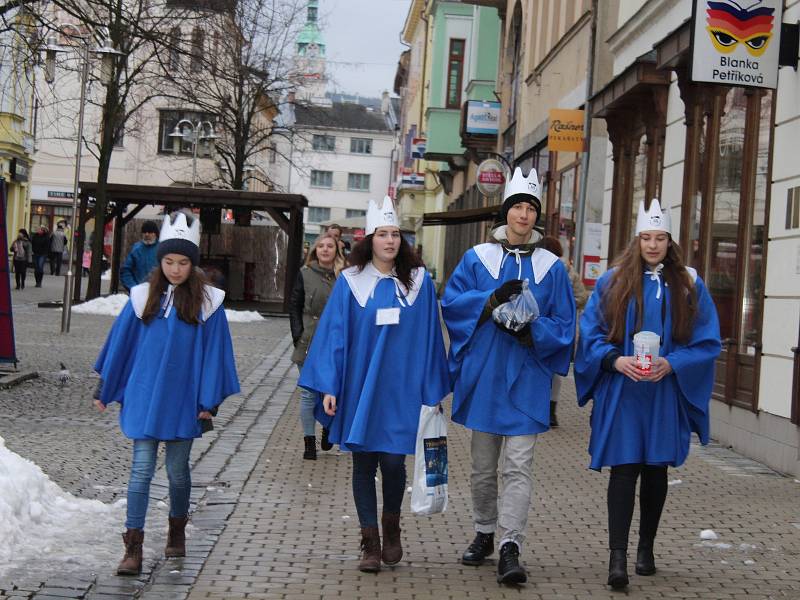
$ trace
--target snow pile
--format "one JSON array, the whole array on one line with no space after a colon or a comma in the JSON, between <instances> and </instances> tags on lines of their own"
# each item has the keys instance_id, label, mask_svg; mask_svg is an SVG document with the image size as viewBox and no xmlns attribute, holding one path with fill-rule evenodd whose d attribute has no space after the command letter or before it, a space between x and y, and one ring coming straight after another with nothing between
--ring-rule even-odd
<instances>
[{"instance_id":1,"label":"snow pile","mask_svg":"<svg viewBox=\"0 0 800 600\"><path fill-rule=\"evenodd\" d=\"M99 297L75 306L71 309L74 313L112 316L118 316L128 301L129 297L124 294L116 294L105 297ZM265 319L257 311L241 311L226 309L225 312L228 322L232 322L241 323L262 321Z\"/></svg>"},{"instance_id":2,"label":"snow pile","mask_svg":"<svg viewBox=\"0 0 800 600\"><path fill-rule=\"evenodd\" d=\"M709 529L701 530L700 537L703 540L717 540L718 536L713 530Z\"/></svg>"},{"instance_id":3,"label":"snow pile","mask_svg":"<svg viewBox=\"0 0 800 600\"><path fill-rule=\"evenodd\" d=\"M64 491L44 474L39 467L6 448L4 440L0 437L0 545L0 578L11 569L22 566L28 566L37 559L50 560L50 568L54 568L52 561L56 560L74 567L83 567L90 562L111 563L118 558L119 535L124 519L125 501L121 499L111 506L95 500L77 498ZM114 539L113 551L107 542Z\"/></svg>"},{"instance_id":4,"label":"snow pile","mask_svg":"<svg viewBox=\"0 0 800 600\"><path fill-rule=\"evenodd\" d=\"M76 313L84 314L103 315L118 316L128 301L128 296L124 294L115 294L105 297L99 297L73 307L72 311Z\"/></svg>"},{"instance_id":5,"label":"snow pile","mask_svg":"<svg viewBox=\"0 0 800 600\"><path fill-rule=\"evenodd\" d=\"M225 313L228 321L240 323L260 321L266 320L257 311L239 311L227 309L226 308Z\"/></svg>"}]
</instances>

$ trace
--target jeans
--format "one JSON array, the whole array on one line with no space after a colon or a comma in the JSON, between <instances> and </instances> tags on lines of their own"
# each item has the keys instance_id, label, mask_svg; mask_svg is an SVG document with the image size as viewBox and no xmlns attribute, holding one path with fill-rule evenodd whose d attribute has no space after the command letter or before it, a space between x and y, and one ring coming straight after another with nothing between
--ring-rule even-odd
<instances>
[{"instance_id":1,"label":"jeans","mask_svg":"<svg viewBox=\"0 0 800 600\"><path fill-rule=\"evenodd\" d=\"M641 473L640 496L640 520L639 547L652 548L657 531L668 488L667 467L638 464L625 464L612 467L607 496L609 527L609 549L614 550L628 550L629 534L635 502L636 482Z\"/></svg>"},{"instance_id":2,"label":"jeans","mask_svg":"<svg viewBox=\"0 0 800 600\"><path fill-rule=\"evenodd\" d=\"M379 464L381 470L383 498L383 513L399 514L405 492L406 480L405 455L379 452L352 452L353 464L352 485L355 504L361 528L378 527L377 510L377 497L375 477Z\"/></svg>"},{"instance_id":3,"label":"jeans","mask_svg":"<svg viewBox=\"0 0 800 600\"><path fill-rule=\"evenodd\" d=\"M43 279L45 263L46 263L49 255L34 255L34 272L36 284L39 287Z\"/></svg>"},{"instance_id":4,"label":"jeans","mask_svg":"<svg viewBox=\"0 0 800 600\"><path fill-rule=\"evenodd\" d=\"M127 495L127 511L126 528L143 529L148 506L150 485L156 466L159 440L143 439L145 440L134 440L132 465ZM166 467L169 483L170 507L169 517L183 517L188 515L191 489L191 477L189 465L189 458L193 440L164 441L166 448Z\"/></svg>"},{"instance_id":5,"label":"jeans","mask_svg":"<svg viewBox=\"0 0 800 600\"><path fill-rule=\"evenodd\" d=\"M300 392L300 421L304 436L315 436L315 420L314 411L316 403L316 394L303 388L299 388ZM302 371L302 364L298 364L298 370Z\"/></svg>"},{"instance_id":6,"label":"jeans","mask_svg":"<svg viewBox=\"0 0 800 600\"><path fill-rule=\"evenodd\" d=\"M507 542L515 542L519 548L524 540L533 486L532 474L534 451L537 435L504 436L476 431L472 431L471 454L472 462L471 485L474 525L478 533L493 533L499 528L500 547ZM502 479L502 490L498 500L498 470Z\"/></svg>"}]
</instances>

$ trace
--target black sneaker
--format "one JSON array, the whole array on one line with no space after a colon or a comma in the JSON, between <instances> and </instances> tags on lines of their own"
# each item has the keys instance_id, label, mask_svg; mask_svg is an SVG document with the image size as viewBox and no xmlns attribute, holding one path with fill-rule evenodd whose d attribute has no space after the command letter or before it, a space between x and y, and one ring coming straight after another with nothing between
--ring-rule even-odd
<instances>
[{"instance_id":1,"label":"black sneaker","mask_svg":"<svg viewBox=\"0 0 800 600\"><path fill-rule=\"evenodd\" d=\"M489 534L478 532L470 545L463 555L461 560L462 564L470 566L480 566L488 556L492 555L494 548L494 537L493 532Z\"/></svg>"},{"instance_id":2,"label":"black sneaker","mask_svg":"<svg viewBox=\"0 0 800 600\"><path fill-rule=\"evenodd\" d=\"M329 440L329 430L326 428L322 428L322 434L321 438L320 445L321 450L325 451L329 451L333 448L333 444Z\"/></svg>"},{"instance_id":3,"label":"black sneaker","mask_svg":"<svg viewBox=\"0 0 800 600\"><path fill-rule=\"evenodd\" d=\"M497 571L497 581L501 584L522 584L527 582L527 574L525 570L519 563L519 547L513 542L506 542L500 549Z\"/></svg>"}]
</instances>

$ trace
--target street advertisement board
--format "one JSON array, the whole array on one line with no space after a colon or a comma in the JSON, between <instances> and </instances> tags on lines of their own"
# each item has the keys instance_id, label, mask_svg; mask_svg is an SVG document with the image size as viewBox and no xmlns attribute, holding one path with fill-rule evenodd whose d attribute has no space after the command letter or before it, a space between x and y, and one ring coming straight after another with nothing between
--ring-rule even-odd
<instances>
[{"instance_id":1,"label":"street advertisement board","mask_svg":"<svg viewBox=\"0 0 800 600\"><path fill-rule=\"evenodd\" d=\"M478 165L477 169L476 184L481 194L489 197L497 195L504 189L506 178L506 171L504 165L498 160L490 158L483 161Z\"/></svg>"},{"instance_id":2,"label":"street advertisement board","mask_svg":"<svg viewBox=\"0 0 800 600\"><path fill-rule=\"evenodd\" d=\"M783 0L694 0L692 39L691 76L692 81L740 86L776 89L777 85Z\"/></svg>"},{"instance_id":3,"label":"street advertisement board","mask_svg":"<svg viewBox=\"0 0 800 600\"><path fill-rule=\"evenodd\" d=\"M584 223L584 252L581 273L584 285L594 286L597 280L602 275L600 258L603 229L602 223L590 222Z\"/></svg>"},{"instance_id":4,"label":"street advertisement board","mask_svg":"<svg viewBox=\"0 0 800 600\"><path fill-rule=\"evenodd\" d=\"M487 135L494 136L498 135L500 118L501 104L498 102L494 102L474 100L468 100L466 104L466 111L464 127L465 133L471 135Z\"/></svg>"},{"instance_id":5,"label":"street advertisement board","mask_svg":"<svg viewBox=\"0 0 800 600\"><path fill-rule=\"evenodd\" d=\"M550 109L549 114L549 125L547 145L550 151L583 152L584 146L584 110Z\"/></svg>"},{"instance_id":6,"label":"street advertisement board","mask_svg":"<svg viewBox=\"0 0 800 600\"><path fill-rule=\"evenodd\" d=\"M11 297L11 279L9 275L9 260L7 252L3 252L0 261L0 362L17 364L17 359L15 349L15 344ZM6 180L0 177L0 247L9 248L6 225Z\"/></svg>"}]
</instances>

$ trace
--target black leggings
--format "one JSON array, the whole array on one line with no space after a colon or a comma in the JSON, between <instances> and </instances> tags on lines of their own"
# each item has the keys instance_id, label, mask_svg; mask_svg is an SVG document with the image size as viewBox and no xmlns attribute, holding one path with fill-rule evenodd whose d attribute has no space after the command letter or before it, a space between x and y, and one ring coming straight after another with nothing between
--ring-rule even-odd
<instances>
[{"instance_id":1,"label":"black leggings","mask_svg":"<svg viewBox=\"0 0 800 600\"><path fill-rule=\"evenodd\" d=\"M607 496L609 527L609 546L611 550L627 549L634 506L637 479L641 473L640 498L640 518L639 547L652 547L657 531L668 488L667 475L667 467L638 464L625 464L612 467Z\"/></svg>"},{"instance_id":2,"label":"black leggings","mask_svg":"<svg viewBox=\"0 0 800 600\"><path fill-rule=\"evenodd\" d=\"M25 283L27 267L27 262L24 260L13 260L15 275L16 285L17 289L23 289Z\"/></svg>"}]
</instances>

